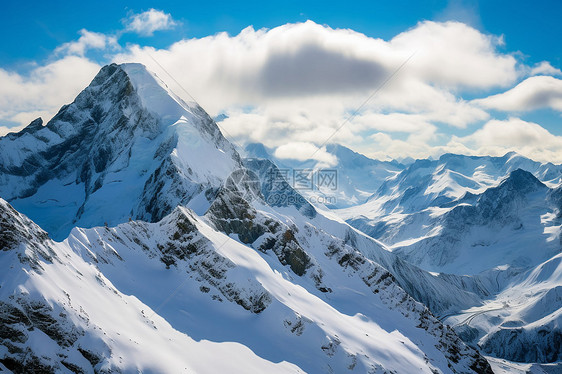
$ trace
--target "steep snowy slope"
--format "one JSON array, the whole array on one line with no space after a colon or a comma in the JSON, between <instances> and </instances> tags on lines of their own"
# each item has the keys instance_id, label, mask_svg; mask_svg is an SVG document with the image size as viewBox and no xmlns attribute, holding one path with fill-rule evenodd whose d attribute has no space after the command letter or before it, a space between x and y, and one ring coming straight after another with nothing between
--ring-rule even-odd
<instances>
[{"instance_id":1,"label":"steep snowy slope","mask_svg":"<svg viewBox=\"0 0 562 374\"><path fill-rule=\"evenodd\" d=\"M309 277L300 277L271 256L249 248L213 229L185 208L178 208L158 223L130 222L114 228L74 229L68 240L58 243L50 241L44 232L1 201L3 257L1 263L5 271L0 296L2 321L0 363L16 372L116 372L249 372L357 372L380 371L444 373L490 372L487 362L429 314L424 306L414 301L392 281L392 275L348 247L313 245L317 253L308 253L316 268L323 271L325 284L334 287L328 292L319 291ZM310 241L323 240L315 235L307 237Z\"/></svg>"},{"instance_id":2,"label":"steep snowy slope","mask_svg":"<svg viewBox=\"0 0 562 374\"><path fill-rule=\"evenodd\" d=\"M286 362L272 363L260 358L241 344L230 342L213 342L199 339L195 340L175 329L147 305L143 304L136 296L120 292L93 262L86 261L65 242L56 243L47 238L47 234L0 199L1 240L0 263L2 270L0 294L0 363L15 373L59 373L162 372L205 373L228 372L271 372L290 373L301 372L297 367ZM137 280L146 289L156 290L147 274L138 274ZM101 252L108 247L103 243L98 243Z\"/></svg>"},{"instance_id":3,"label":"steep snowy slope","mask_svg":"<svg viewBox=\"0 0 562 374\"><path fill-rule=\"evenodd\" d=\"M312 177L313 187L309 188L305 183L298 191L311 200L332 208L343 208L363 203L375 192L386 179L394 176L404 169L404 165L394 161L382 161L371 159L339 144L328 144L325 150L327 154L333 156L334 164L328 164L314 160L302 161L290 159L279 159L260 143L253 143L246 146L245 151L247 157L272 160L280 169L288 171L286 175L292 185L298 187L294 182L296 172L310 170L320 170L328 172L319 178L318 174Z\"/></svg>"},{"instance_id":4,"label":"steep snowy slope","mask_svg":"<svg viewBox=\"0 0 562 374\"><path fill-rule=\"evenodd\" d=\"M399 285L417 300L430 307L433 312L439 315L481 304L482 299L497 291L496 282L492 282L486 277L479 279L449 274L436 275L412 265L389 251L383 244L351 227L340 219L330 211L312 207L310 203L287 183L275 184L270 183L270 177L280 172L271 161L263 159L245 159L244 163L259 186L263 198L255 197L252 201L259 202L252 207L248 205L242 210L243 205L236 201L238 208L226 208L217 209L218 202L214 203L207 215L211 215L218 210L222 220L214 219L222 230L229 233L236 232L243 243L250 244L259 249L262 243L257 238L270 230L271 223L264 225L265 221L273 219L270 212L267 218L261 217L261 222L257 210L269 209L264 202L278 212L283 212L283 216L277 218L277 222L286 222L289 216L296 228L300 230L312 225L326 234L338 238L347 245L357 250L384 267L392 273Z\"/></svg>"},{"instance_id":5,"label":"steep snowy slope","mask_svg":"<svg viewBox=\"0 0 562 374\"><path fill-rule=\"evenodd\" d=\"M240 159L233 147L222 135L214 122L196 103L186 103L169 91L159 79L139 64L113 65L103 68L88 87L70 104L66 106L44 127L38 119L21 132L0 139L0 195L29 216L58 240L64 239L74 226L90 227L105 224L113 225L131 219L158 220L179 204L187 204L197 211L204 212L209 204L207 198L235 168L240 167Z\"/></svg>"}]
</instances>

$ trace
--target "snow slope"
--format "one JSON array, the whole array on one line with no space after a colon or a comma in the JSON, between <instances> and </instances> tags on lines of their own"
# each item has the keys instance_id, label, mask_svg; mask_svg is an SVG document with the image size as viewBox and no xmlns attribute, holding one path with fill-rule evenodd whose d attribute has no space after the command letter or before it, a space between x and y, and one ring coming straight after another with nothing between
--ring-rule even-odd
<instances>
[{"instance_id":1,"label":"snow slope","mask_svg":"<svg viewBox=\"0 0 562 374\"><path fill-rule=\"evenodd\" d=\"M35 247L35 237L46 238L44 232L4 202L0 201L2 224L2 248L0 262L3 274L0 291L0 318L2 322L0 352L0 363L15 372L63 372L175 372L192 373L241 372L272 372L289 373L302 372L297 367L286 362L272 363L261 358L239 343L196 340L176 330L164 319L134 295L121 292L100 270L94 262L87 261L66 242L56 243L46 239L39 249ZM139 273L136 279L144 288L160 292L151 282L158 280ZM22 236L8 239L5 233L9 230Z\"/></svg>"},{"instance_id":2,"label":"snow slope","mask_svg":"<svg viewBox=\"0 0 562 374\"><path fill-rule=\"evenodd\" d=\"M448 317L444 322L454 326L464 339L474 345L480 346L484 352L518 362L526 362L559 363L562 359L562 354L560 350L562 314L562 253L557 255L533 268L522 273L510 280L510 282L503 290L480 306L467 309L456 315Z\"/></svg>"},{"instance_id":3,"label":"snow slope","mask_svg":"<svg viewBox=\"0 0 562 374\"><path fill-rule=\"evenodd\" d=\"M33 247L34 236L47 237L44 232L2 202L2 232L22 233L9 239L2 235L3 249L2 253L3 279L0 297L5 328L2 335L2 363L16 372L33 368L44 372L76 370L91 371L156 372L359 372L393 370L397 372L487 372L487 363L428 313L426 308L413 300L393 282L386 271L349 250L332 248L329 255L313 257L325 272L325 282L333 287L328 296L269 256L252 249L215 230L186 208L178 208L158 223L129 222L113 228L74 229L67 240L59 244L45 239L40 250Z\"/></svg>"}]
</instances>

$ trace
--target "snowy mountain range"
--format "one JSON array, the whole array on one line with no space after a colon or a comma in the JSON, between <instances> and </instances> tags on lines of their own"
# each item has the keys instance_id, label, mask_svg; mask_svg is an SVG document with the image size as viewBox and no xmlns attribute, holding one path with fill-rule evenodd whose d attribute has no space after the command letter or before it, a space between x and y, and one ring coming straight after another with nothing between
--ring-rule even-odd
<instances>
[{"instance_id":1,"label":"snowy mountain range","mask_svg":"<svg viewBox=\"0 0 562 374\"><path fill-rule=\"evenodd\" d=\"M19 373L139 373L289 372L294 373L493 373L480 348L499 357L513 357L475 343L471 335L490 334L499 324L457 329L466 341L434 315L467 311L510 296L483 279L462 274L434 274L404 259L406 251L390 251L384 243L343 221L352 215L314 204L288 181L281 178L284 166L264 157L242 158L199 104L184 101L172 93L160 79L139 64L106 65L73 103L65 106L45 126L38 119L19 133L0 138L0 371ZM329 149L342 161L339 169L346 179L340 196L346 209L360 208L368 194L399 178L411 168L395 162L380 163L336 146ZM558 294L539 288L539 280L559 281L554 262L535 264L545 271L520 272L508 278L538 285L533 292L549 308ZM554 200L555 193L538 181L537 190ZM519 312L535 317L541 315L529 304ZM553 361L551 352L535 362ZM479 340L496 345L488 335ZM497 345L503 337L495 333Z\"/></svg>"},{"instance_id":2,"label":"snowy mountain range","mask_svg":"<svg viewBox=\"0 0 562 374\"><path fill-rule=\"evenodd\" d=\"M465 341L488 355L495 365L499 362L494 357L512 362L541 363L524 367L506 363L496 366L496 370L521 371L560 371L561 350L560 313L562 309L560 269L562 203L560 199L562 167L548 163L538 163L514 153L509 153L502 157L475 157L445 154L438 160L417 160L390 175L383 172L378 175L384 180L372 179L372 193L364 203L347 202L348 206L331 211L357 229L380 241L395 257L357 245L367 257L381 264L390 271L405 290L424 304L444 322L452 326ZM344 147L332 145L325 149L337 158L338 164L334 166L352 186L363 184L362 176L370 173L365 169L355 182L353 173L346 173L345 165L356 160L331 151ZM268 157L277 164L286 167L316 167L315 161L278 160L262 146L250 145L252 157ZM358 169L365 165L376 165L381 161L358 162ZM341 200L346 194L339 194Z\"/></svg>"},{"instance_id":3,"label":"snowy mountain range","mask_svg":"<svg viewBox=\"0 0 562 374\"><path fill-rule=\"evenodd\" d=\"M459 305L442 311L426 303L446 323L451 325L465 341L489 355L518 362L551 363L546 370L553 365L560 371L561 350L560 313L562 309L560 253L562 248L560 184L561 166L537 163L511 152L503 157L471 157L456 155L444 155L437 161L418 160L396 176L387 179L366 203L337 211L338 215L356 228L381 241L391 251L403 260L442 277L462 277L461 289L474 290L479 300L470 307Z\"/></svg>"}]
</instances>

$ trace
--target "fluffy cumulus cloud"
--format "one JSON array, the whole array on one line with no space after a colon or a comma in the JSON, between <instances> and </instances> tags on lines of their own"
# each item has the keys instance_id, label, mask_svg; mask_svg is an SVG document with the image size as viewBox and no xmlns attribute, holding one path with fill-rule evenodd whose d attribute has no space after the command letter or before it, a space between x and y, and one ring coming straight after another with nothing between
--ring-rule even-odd
<instances>
[{"instance_id":1,"label":"fluffy cumulus cloud","mask_svg":"<svg viewBox=\"0 0 562 374\"><path fill-rule=\"evenodd\" d=\"M385 105L416 108L423 105L423 95L416 94L421 86L437 97L443 89L458 88L486 88L506 85L515 81L519 74L515 58L495 52L498 40L460 23L452 22L443 23L423 22L413 29L398 35L389 41L368 37L352 30L331 28L309 21L304 23L284 25L270 30L255 30L250 26L234 37L224 33L200 39L183 40L164 50L135 46L117 58L122 61L141 61L159 71L153 57L183 85L194 91L199 100L225 105L241 103L245 104L290 97L327 96L363 97L378 87L408 59L412 57L383 92L396 94L387 98Z\"/></svg>"},{"instance_id":2,"label":"fluffy cumulus cloud","mask_svg":"<svg viewBox=\"0 0 562 374\"><path fill-rule=\"evenodd\" d=\"M549 75L558 76L562 75L562 71L561 70L554 67L547 61L542 61L531 68L530 73L530 75Z\"/></svg>"},{"instance_id":3,"label":"fluffy cumulus cloud","mask_svg":"<svg viewBox=\"0 0 562 374\"><path fill-rule=\"evenodd\" d=\"M430 131L411 134L405 138L400 138L391 132L375 132L369 136L369 142L356 146L356 149L371 157L383 159L387 154L399 159L409 157L418 158L437 157L444 153L453 153L469 155L484 155L501 156L513 151L537 161L546 162L562 163L562 137L553 134L538 124L522 120L518 118L510 118L506 120L491 120L469 135L460 137L456 136L446 137Z\"/></svg>"},{"instance_id":4,"label":"fluffy cumulus cloud","mask_svg":"<svg viewBox=\"0 0 562 374\"><path fill-rule=\"evenodd\" d=\"M337 159L334 155L327 153L325 147L320 148L311 143L305 142L292 142L277 147L274 153L275 157L282 159L292 159L302 161L313 159L318 161L327 167L337 164Z\"/></svg>"},{"instance_id":5,"label":"fluffy cumulus cloud","mask_svg":"<svg viewBox=\"0 0 562 374\"><path fill-rule=\"evenodd\" d=\"M28 124L34 119L40 116L46 121L51 118L62 105L72 102L76 95L88 85L100 68L99 65L83 57L69 55L42 66L37 67L27 74L23 75L8 70L0 69L0 118L2 122L10 122L18 125L16 129ZM15 130L5 126L0 128L0 132L4 133Z\"/></svg>"},{"instance_id":6,"label":"fluffy cumulus cloud","mask_svg":"<svg viewBox=\"0 0 562 374\"><path fill-rule=\"evenodd\" d=\"M55 49L55 54L69 54L81 56L84 56L87 50L93 49L102 50L107 48L118 49L119 45L115 36L110 36L100 33L93 32L83 29L79 31L81 37L76 41L65 43Z\"/></svg>"},{"instance_id":7,"label":"fluffy cumulus cloud","mask_svg":"<svg viewBox=\"0 0 562 374\"><path fill-rule=\"evenodd\" d=\"M338 142L374 157L425 157L447 151L455 151L472 154L493 147L479 140L500 125L513 132L520 128L492 120L488 110L520 111L548 107L561 111L561 80L548 75L556 75L560 72L545 61L532 67L523 64L513 55L501 52L503 38L485 34L463 23L424 21L389 40L373 38L349 29L335 29L309 21L267 29L246 28L237 35L222 33L206 37L181 40L164 49L135 45L119 47L117 37L81 30L79 40L59 46L54 56L58 59L36 69L26 76L0 69L0 77L4 83L0 88L0 119L22 125L40 114L47 117L63 104L71 100L92 78L99 66L85 57L87 50L102 50L110 62L142 62L161 77L173 91L187 99L192 96L212 115L227 114L219 124L225 135L239 144L258 142L275 149L278 157L302 158L312 154L318 160L330 165L333 161L323 148L326 142ZM132 15L124 21L125 30L148 36L156 31L173 27L175 23L171 15L151 8L148 12ZM505 93L476 100L465 100L462 95L482 96L499 90ZM458 129L474 134L469 137L451 137ZM508 147L502 143L497 149Z\"/></svg>"},{"instance_id":8,"label":"fluffy cumulus cloud","mask_svg":"<svg viewBox=\"0 0 562 374\"><path fill-rule=\"evenodd\" d=\"M387 114L375 113L368 113L358 116L354 121L354 128L363 133L368 134L367 139L357 144L349 144L363 153L373 158L384 159L389 157L401 159L408 157L421 158L433 155L434 148L432 145L440 140L437 127L433 124L422 114L413 114L391 113Z\"/></svg>"},{"instance_id":9,"label":"fluffy cumulus cloud","mask_svg":"<svg viewBox=\"0 0 562 374\"><path fill-rule=\"evenodd\" d=\"M465 137L453 137L446 148L452 152L485 155L502 155L510 151L515 151L527 157L540 161L562 163L562 137L554 135L542 127L538 124L521 120L517 118L511 118L504 121L496 120L492 120L487 123L480 129Z\"/></svg>"},{"instance_id":10,"label":"fluffy cumulus cloud","mask_svg":"<svg viewBox=\"0 0 562 374\"><path fill-rule=\"evenodd\" d=\"M503 93L476 100L474 102L486 108L507 111L527 111L545 108L548 108L562 112L562 80L549 76L534 76L526 79L513 88Z\"/></svg>"},{"instance_id":11,"label":"fluffy cumulus cloud","mask_svg":"<svg viewBox=\"0 0 562 374\"><path fill-rule=\"evenodd\" d=\"M172 29L176 24L171 15L162 11L151 8L147 11L138 14L134 14L124 21L126 27L126 31L133 32L143 36L152 36L155 31Z\"/></svg>"},{"instance_id":12,"label":"fluffy cumulus cloud","mask_svg":"<svg viewBox=\"0 0 562 374\"><path fill-rule=\"evenodd\" d=\"M451 22L439 23L426 21L420 24L415 28L402 33L393 38L389 43L393 50L416 50L415 62L409 69L421 79L444 87L457 88L461 87L476 88L487 88L495 86L505 86L515 81L519 75L516 59L512 56L497 52L497 47L503 44L502 38L483 34L477 30L465 24L458 22Z\"/></svg>"},{"instance_id":13,"label":"fluffy cumulus cloud","mask_svg":"<svg viewBox=\"0 0 562 374\"><path fill-rule=\"evenodd\" d=\"M356 108L361 107L361 113L394 113L420 116L420 123L431 124L433 133L436 125L462 128L489 119L489 115L483 108L463 99L457 93L463 90L483 90L511 85L524 73L514 57L497 51L502 39L486 35L464 24L456 22L423 22L387 41L370 37L349 29L335 29L309 21L304 23L285 25L271 29L254 30L251 26L234 36L222 33L199 39L182 40L165 49L132 46L115 58L117 62L140 61L159 74L176 92L188 91L213 115L226 112L229 118L221 123L223 130L238 142L258 141L274 148L289 142L305 142L320 145L337 131L329 141L353 144L366 138L352 126L364 126L354 121L337 130ZM374 93L369 102L364 101ZM415 130L413 136L420 137Z\"/></svg>"}]
</instances>

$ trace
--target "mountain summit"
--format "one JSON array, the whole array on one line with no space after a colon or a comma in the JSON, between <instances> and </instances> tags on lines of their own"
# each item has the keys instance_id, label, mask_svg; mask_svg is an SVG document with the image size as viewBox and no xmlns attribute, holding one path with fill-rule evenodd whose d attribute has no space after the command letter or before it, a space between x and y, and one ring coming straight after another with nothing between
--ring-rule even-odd
<instances>
[{"instance_id":1,"label":"mountain summit","mask_svg":"<svg viewBox=\"0 0 562 374\"><path fill-rule=\"evenodd\" d=\"M132 219L159 220L179 204L186 205L197 211L205 212L209 204L208 198L234 169L242 167L240 158L232 145L225 139L212 119L196 102L187 103L177 96L155 75L140 64L112 64L102 68L90 84L71 104L64 106L44 128L38 118L20 133L0 139L0 195L27 215L58 240L65 238L73 226L90 227L107 224L114 225Z\"/></svg>"}]
</instances>

